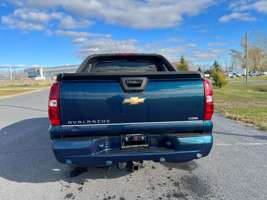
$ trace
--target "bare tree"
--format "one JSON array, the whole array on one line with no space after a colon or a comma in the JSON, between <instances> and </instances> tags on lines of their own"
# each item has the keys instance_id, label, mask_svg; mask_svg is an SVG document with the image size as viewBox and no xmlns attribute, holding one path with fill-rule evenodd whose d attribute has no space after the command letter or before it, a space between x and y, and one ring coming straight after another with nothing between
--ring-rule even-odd
<instances>
[{"instance_id":1,"label":"bare tree","mask_svg":"<svg viewBox=\"0 0 267 200\"><path fill-rule=\"evenodd\" d=\"M248 51L249 51L248 54L248 63L250 67L251 70L263 70L264 67L263 66L264 61L266 53L263 49L260 48L255 46L256 47L250 47Z\"/></svg>"},{"instance_id":2,"label":"bare tree","mask_svg":"<svg viewBox=\"0 0 267 200\"><path fill-rule=\"evenodd\" d=\"M245 55L242 51L234 50L236 49L231 49L230 52L230 57L231 55L233 65L239 65L243 68L245 68Z\"/></svg>"},{"instance_id":3,"label":"bare tree","mask_svg":"<svg viewBox=\"0 0 267 200\"><path fill-rule=\"evenodd\" d=\"M259 33L261 32L257 32L255 33L250 33L250 36L248 48L248 64L249 70L257 70L261 71L267 69L267 39L266 35ZM241 50L231 49L230 54L232 61L235 65L239 65L243 68L247 67L246 66L246 43L244 38L245 37L241 38Z\"/></svg>"}]
</instances>

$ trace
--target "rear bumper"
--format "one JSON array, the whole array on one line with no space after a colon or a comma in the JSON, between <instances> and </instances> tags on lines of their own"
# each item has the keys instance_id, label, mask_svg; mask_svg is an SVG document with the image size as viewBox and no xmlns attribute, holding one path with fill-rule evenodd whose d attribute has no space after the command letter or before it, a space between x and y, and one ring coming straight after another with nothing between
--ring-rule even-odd
<instances>
[{"instance_id":1,"label":"rear bumper","mask_svg":"<svg viewBox=\"0 0 267 200\"><path fill-rule=\"evenodd\" d=\"M86 137L79 138L57 139L52 139L52 144L53 150L58 161L67 164L79 166L99 166L108 165L112 163L131 161L150 160L156 161L164 160L168 162L182 162L197 159L200 154L203 157L208 155L212 147L213 141L213 136L210 134L191 134L183 135L173 134L159 135L149 135L149 147L134 149L121 149L121 136L92 137L84 138Z\"/></svg>"}]
</instances>

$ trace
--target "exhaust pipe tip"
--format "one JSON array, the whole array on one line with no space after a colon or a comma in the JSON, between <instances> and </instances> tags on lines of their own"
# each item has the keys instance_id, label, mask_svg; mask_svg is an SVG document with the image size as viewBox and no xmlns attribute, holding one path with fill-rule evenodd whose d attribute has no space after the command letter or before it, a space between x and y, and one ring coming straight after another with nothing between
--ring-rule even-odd
<instances>
[{"instance_id":1,"label":"exhaust pipe tip","mask_svg":"<svg viewBox=\"0 0 267 200\"><path fill-rule=\"evenodd\" d=\"M106 162L106 166L111 166L112 165L112 161L108 160Z\"/></svg>"},{"instance_id":2,"label":"exhaust pipe tip","mask_svg":"<svg viewBox=\"0 0 267 200\"><path fill-rule=\"evenodd\" d=\"M167 160L165 158L161 157L160 160L160 162L165 162Z\"/></svg>"},{"instance_id":3,"label":"exhaust pipe tip","mask_svg":"<svg viewBox=\"0 0 267 200\"><path fill-rule=\"evenodd\" d=\"M196 156L198 159L202 158L202 154L201 153L197 153Z\"/></svg>"},{"instance_id":4,"label":"exhaust pipe tip","mask_svg":"<svg viewBox=\"0 0 267 200\"><path fill-rule=\"evenodd\" d=\"M71 159L66 159L65 162L66 164L71 165L72 163Z\"/></svg>"}]
</instances>

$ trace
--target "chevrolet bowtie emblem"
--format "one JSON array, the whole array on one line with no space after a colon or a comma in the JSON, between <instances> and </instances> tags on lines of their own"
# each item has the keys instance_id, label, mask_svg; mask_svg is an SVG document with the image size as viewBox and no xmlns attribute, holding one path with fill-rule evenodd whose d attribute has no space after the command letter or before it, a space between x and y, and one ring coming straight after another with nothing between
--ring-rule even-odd
<instances>
[{"instance_id":1,"label":"chevrolet bowtie emblem","mask_svg":"<svg viewBox=\"0 0 267 200\"><path fill-rule=\"evenodd\" d=\"M145 99L146 98L132 97L131 98L127 98L123 100L123 104L137 105L143 103L144 103Z\"/></svg>"}]
</instances>

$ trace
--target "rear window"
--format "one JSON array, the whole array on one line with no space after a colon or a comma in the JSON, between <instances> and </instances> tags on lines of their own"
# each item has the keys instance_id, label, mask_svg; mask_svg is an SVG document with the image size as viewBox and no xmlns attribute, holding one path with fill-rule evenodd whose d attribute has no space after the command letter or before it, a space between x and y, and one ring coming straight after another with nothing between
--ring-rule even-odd
<instances>
[{"instance_id":1,"label":"rear window","mask_svg":"<svg viewBox=\"0 0 267 200\"><path fill-rule=\"evenodd\" d=\"M78 71L79 72L84 72L105 73L115 73L134 72L147 73L152 72L150 73L161 71L173 71L171 70L169 65L165 60L155 56L100 56L91 59L88 62L85 66L81 67Z\"/></svg>"},{"instance_id":2,"label":"rear window","mask_svg":"<svg viewBox=\"0 0 267 200\"><path fill-rule=\"evenodd\" d=\"M128 60L111 60L107 61L100 61L94 64L94 67L92 68L92 72L102 72L106 73L111 72L157 72L158 70L156 64L149 61L141 60L134 61Z\"/></svg>"}]
</instances>

